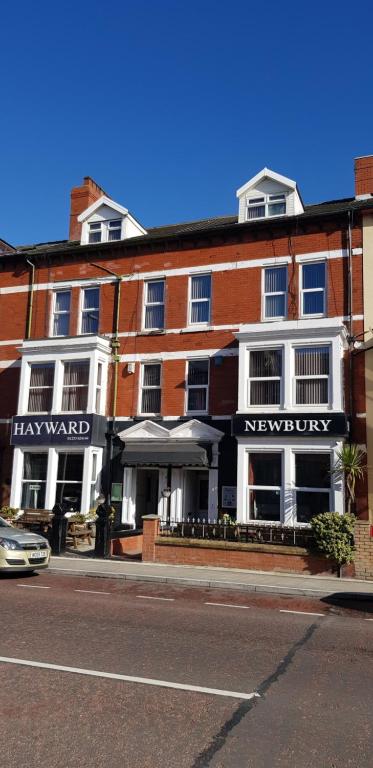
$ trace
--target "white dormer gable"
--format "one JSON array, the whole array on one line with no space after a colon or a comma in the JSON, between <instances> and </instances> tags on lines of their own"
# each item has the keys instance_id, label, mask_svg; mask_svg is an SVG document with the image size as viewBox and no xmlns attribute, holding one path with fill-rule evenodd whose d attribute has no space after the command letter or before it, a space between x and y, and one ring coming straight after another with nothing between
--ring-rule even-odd
<instances>
[{"instance_id":1,"label":"white dormer gable","mask_svg":"<svg viewBox=\"0 0 373 768\"><path fill-rule=\"evenodd\" d=\"M239 201L239 212L238 219L239 223L267 218L300 214L304 212L304 206L295 181L281 175L265 167L264 169L238 189L236 195Z\"/></svg>"},{"instance_id":2,"label":"white dormer gable","mask_svg":"<svg viewBox=\"0 0 373 768\"><path fill-rule=\"evenodd\" d=\"M134 218L127 209L107 197L103 195L78 216L78 220L82 225L81 244L96 243L122 240L147 234L146 230Z\"/></svg>"},{"instance_id":3,"label":"white dormer gable","mask_svg":"<svg viewBox=\"0 0 373 768\"><path fill-rule=\"evenodd\" d=\"M143 440L164 439L168 439L170 434L168 429L150 420L144 420L117 434L122 441L134 440L133 441Z\"/></svg>"}]
</instances>

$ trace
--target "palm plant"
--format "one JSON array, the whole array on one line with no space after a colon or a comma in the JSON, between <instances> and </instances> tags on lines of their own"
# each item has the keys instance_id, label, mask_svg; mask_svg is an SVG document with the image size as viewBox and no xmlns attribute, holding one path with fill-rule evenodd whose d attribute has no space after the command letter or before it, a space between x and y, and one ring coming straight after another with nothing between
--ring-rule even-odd
<instances>
[{"instance_id":1,"label":"palm plant","mask_svg":"<svg viewBox=\"0 0 373 768\"><path fill-rule=\"evenodd\" d=\"M337 460L332 473L343 474L345 481L348 495L347 502L347 511L351 514L352 505L355 501L355 489L356 481L362 479L366 470L365 459L365 453L358 445L346 443L342 447L337 453Z\"/></svg>"}]
</instances>

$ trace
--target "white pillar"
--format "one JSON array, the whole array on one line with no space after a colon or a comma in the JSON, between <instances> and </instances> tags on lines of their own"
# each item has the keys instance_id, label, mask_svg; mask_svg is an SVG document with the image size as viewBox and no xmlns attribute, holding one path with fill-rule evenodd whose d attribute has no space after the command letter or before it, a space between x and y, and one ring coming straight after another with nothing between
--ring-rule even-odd
<instances>
[{"instance_id":1,"label":"white pillar","mask_svg":"<svg viewBox=\"0 0 373 768\"><path fill-rule=\"evenodd\" d=\"M136 527L136 487L137 473L135 468L125 466L123 474L123 489L122 512L122 522L129 524L134 528Z\"/></svg>"},{"instance_id":2,"label":"white pillar","mask_svg":"<svg viewBox=\"0 0 373 768\"><path fill-rule=\"evenodd\" d=\"M208 504L208 521L213 521L217 519L218 515L218 469L210 469L209 472Z\"/></svg>"},{"instance_id":3,"label":"white pillar","mask_svg":"<svg viewBox=\"0 0 373 768\"><path fill-rule=\"evenodd\" d=\"M80 511L84 514L88 514L90 507L90 493L91 487L92 465L92 451L91 447L89 447L84 449L83 475L82 480L82 488L81 507Z\"/></svg>"},{"instance_id":4,"label":"white pillar","mask_svg":"<svg viewBox=\"0 0 373 768\"><path fill-rule=\"evenodd\" d=\"M248 484L247 479L247 454L245 449L245 445L238 441L237 460L237 522L244 523L248 522L247 497L247 488Z\"/></svg>"},{"instance_id":5,"label":"white pillar","mask_svg":"<svg viewBox=\"0 0 373 768\"><path fill-rule=\"evenodd\" d=\"M56 483L57 479L58 459L58 453L55 448L50 447L48 450L48 457L47 480L46 485L45 508L49 510L52 510L55 504L56 496Z\"/></svg>"},{"instance_id":6,"label":"white pillar","mask_svg":"<svg viewBox=\"0 0 373 768\"><path fill-rule=\"evenodd\" d=\"M23 461L24 455L23 450L19 448L15 448L13 458L12 475L10 499L10 506L16 508L20 508L21 504L22 489Z\"/></svg>"},{"instance_id":7,"label":"white pillar","mask_svg":"<svg viewBox=\"0 0 373 768\"><path fill-rule=\"evenodd\" d=\"M167 478L168 472L167 468L159 468L158 498L158 514L162 521L166 521L167 517L167 508L168 500L162 495L162 491L167 487Z\"/></svg>"},{"instance_id":8,"label":"white pillar","mask_svg":"<svg viewBox=\"0 0 373 768\"><path fill-rule=\"evenodd\" d=\"M171 498L170 502L171 506L171 520L174 521L181 522L183 518L183 483L184 469L172 467L171 484Z\"/></svg>"}]
</instances>

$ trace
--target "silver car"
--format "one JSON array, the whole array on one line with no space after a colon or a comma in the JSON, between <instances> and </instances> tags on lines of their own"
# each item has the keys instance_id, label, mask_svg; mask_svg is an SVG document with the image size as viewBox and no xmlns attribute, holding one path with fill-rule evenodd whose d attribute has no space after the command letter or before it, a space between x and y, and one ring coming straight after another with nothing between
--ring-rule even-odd
<instances>
[{"instance_id":1,"label":"silver car","mask_svg":"<svg viewBox=\"0 0 373 768\"><path fill-rule=\"evenodd\" d=\"M49 543L46 538L38 534L30 532L26 530L15 528L4 519L0 517L0 572L13 571L32 571L47 568L49 563L50 555L50 548Z\"/></svg>"}]
</instances>

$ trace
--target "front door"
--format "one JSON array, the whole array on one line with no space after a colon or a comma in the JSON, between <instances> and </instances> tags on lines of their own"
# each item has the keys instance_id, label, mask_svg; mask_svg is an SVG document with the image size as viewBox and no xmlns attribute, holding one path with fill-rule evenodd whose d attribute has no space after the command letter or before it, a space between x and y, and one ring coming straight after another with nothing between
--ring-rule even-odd
<instances>
[{"instance_id":1,"label":"front door","mask_svg":"<svg viewBox=\"0 0 373 768\"><path fill-rule=\"evenodd\" d=\"M142 527L142 517L145 515L158 514L158 496L159 474L158 469L145 469L138 468L137 471L136 498L136 528Z\"/></svg>"},{"instance_id":2,"label":"front door","mask_svg":"<svg viewBox=\"0 0 373 768\"><path fill-rule=\"evenodd\" d=\"M185 470L184 499L184 519L208 520L208 500L209 478L209 470Z\"/></svg>"}]
</instances>

